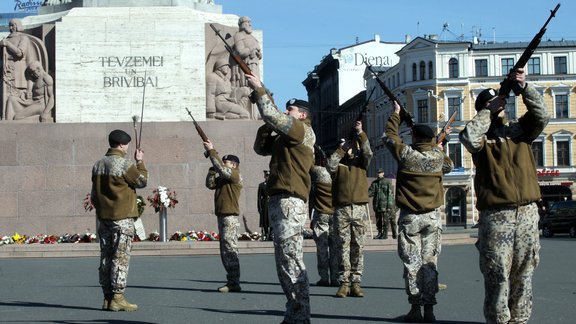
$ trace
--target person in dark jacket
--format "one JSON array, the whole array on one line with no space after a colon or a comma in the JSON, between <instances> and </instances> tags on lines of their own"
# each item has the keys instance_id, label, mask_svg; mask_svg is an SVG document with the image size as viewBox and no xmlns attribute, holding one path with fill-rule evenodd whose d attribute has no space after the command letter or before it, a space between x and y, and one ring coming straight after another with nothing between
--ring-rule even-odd
<instances>
[{"instance_id":1,"label":"person in dark jacket","mask_svg":"<svg viewBox=\"0 0 576 324\"><path fill-rule=\"evenodd\" d=\"M436 145L436 137L433 130L425 124L420 124L412 126L412 145L405 144L399 136L400 112L400 105L394 101L394 111L389 118L385 132L385 143L398 163L396 186L396 202L400 210L398 225L398 253L404 265L405 287L411 309L405 317L405 322L435 322L433 307L437 302L435 296L438 291L438 278L437 263L441 248L441 235L442 229L439 208L444 202L443 174L448 173L453 169L453 163L443 150L441 145ZM420 310L424 305L424 317Z\"/></svg>"},{"instance_id":2,"label":"person in dark jacket","mask_svg":"<svg viewBox=\"0 0 576 324\"><path fill-rule=\"evenodd\" d=\"M516 121L507 121L505 117L505 100L497 95L497 90L487 89L478 94L475 104L477 113L473 119L468 122L459 136L462 143L471 154L476 170L474 183L477 200L476 208L480 211L477 246L480 256L480 269L484 276L485 288L484 313L487 323L526 323L530 318L532 307L532 279L533 273L538 264L540 246L538 224L539 217L537 204L541 197L537 176L536 166L531 145L547 125L549 118L542 95L527 81L523 68L512 72L508 75L517 85L518 92L527 108L527 112Z\"/></svg>"},{"instance_id":3,"label":"person in dark jacket","mask_svg":"<svg viewBox=\"0 0 576 324\"><path fill-rule=\"evenodd\" d=\"M342 298L349 295L355 297L363 297L364 293L361 287L361 283L364 267L363 253L365 238L365 223L368 219L369 215L368 205L369 201L368 192L368 184L366 171L369 165L373 155L367 135L362 129L362 121L355 121L353 139L342 142L340 146L328 159L326 168L332 176L332 198L335 209L335 223L340 264L339 279L340 286L335 296Z\"/></svg>"},{"instance_id":4,"label":"person in dark jacket","mask_svg":"<svg viewBox=\"0 0 576 324\"><path fill-rule=\"evenodd\" d=\"M124 296L127 285L127 279L133 239L135 235L134 220L139 217L137 202L136 188L144 188L147 184L148 172L143 161L144 153L139 147L135 151L135 164L126 158L131 138L129 134L121 130L113 130L108 137L110 147L105 156L94 164L92 171L92 181L91 200L95 208L98 221L98 233L100 244L100 256L99 279L104 295L103 310L118 311L134 311L138 309L138 305L129 303Z\"/></svg>"},{"instance_id":5,"label":"person in dark jacket","mask_svg":"<svg viewBox=\"0 0 576 324\"><path fill-rule=\"evenodd\" d=\"M215 191L214 197L215 213L217 217L218 223L220 250L221 259L224 267L227 273L227 283L223 286L218 288L218 291L224 293L241 291L240 280L240 265L238 255L238 231L240 226L238 217L240 212L239 202L242 186L242 178L240 174L239 167L240 161L238 157L234 155L224 155L221 160L209 139L203 144L206 151L205 154L210 160L213 165L209 169L206 179L206 187Z\"/></svg>"},{"instance_id":6,"label":"person in dark jacket","mask_svg":"<svg viewBox=\"0 0 576 324\"><path fill-rule=\"evenodd\" d=\"M269 176L269 171L264 169L264 181L259 184L257 194L257 207L259 214L259 225L261 228L262 237L260 238L263 240L272 241L272 234L268 211L268 205L269 197L266 191L266 187Z\"/></svg>"}]
</instances>

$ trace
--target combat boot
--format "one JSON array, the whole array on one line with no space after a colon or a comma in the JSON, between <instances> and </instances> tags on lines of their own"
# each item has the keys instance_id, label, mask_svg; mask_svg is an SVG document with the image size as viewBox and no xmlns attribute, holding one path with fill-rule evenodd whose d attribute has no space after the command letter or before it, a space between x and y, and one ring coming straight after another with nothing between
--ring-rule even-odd
<instances>
[{"instance_id":1,"label":"combat boot","mask_svg":"<svg viewBox=\"0 0 576 324\"><path fill-rule=\"evenodd\" d=\"M382 237L382 233L380 230L376 236L375 235L373 239L381 239Z\"/></svg>"},{"instance_id":2,"label":"combat boot","mask_svg":"<svg viewBox=\"0 0 576 324\"><path fill-rule=\"evenodd\" d=\"M344 298L348 296L349 292L349 287L348 283L342 282L336 294L337 297Z\"/></svg>"},{"instance_id":3,"label":"combat boot","mask_svg":"<svg viewBox=\"0 0 576 324\"><path fill-rule=\"evenodd\" d=\"M108 310L110 302L113 297L113 294L105 294L104 297L102 308L102 310Z\"/></svg>"},{"instance_id":4,"label":"combat boot","mask_svg":"<svg viewBox=\"0 0 576 324\"><path fill-rule=\"evenodd\" d=\"M420 323L424 320L421 313L421 309L420 305L412 305L411 309L407 315L406 313L404 320L409 323Z\"/></svg>"},{"instance_id":5,"label":"combat boot","mask_svg":"<svg viewBox=\"0 0 576 324\"><path fill-rule=\"evenodd\" d=\"M112 298L109 303L108 310L113 311L134 311L138 309L138 306L135 304L131 304L125 299L123 294L119 293L120 294L114 294Z\"/></svg>"},{"instance_id":6,"label":"combat boot","mask_svg":"<svg viewBox=\"0 0 576 324\"><path fill-rule=\"evenodd\" d=\"M355 283L357 282L351 284L350 296L355 297L363 297L364 295L363 291L360 285L360 283Z\"/></svg>"},{"instance_id":7,"label":"combat boot","mask_svg":"<svg viewBox=\"0 0 576 324\"><path fill-rule=\"evenodd\" d=\"M436 320L435 316L433 312L433 305L424 305L424 312L423 321L426 323L434 323Z\"/></svg>"},{"instance_id":8,"label":"combat boot","mask_svg":"<svg viewBox=\"0 0 576 324\"><path fill-rule=\"evenodd\" d=\"M222 293L237 292L241 292L241 287L239 284L235 284L227 283L227 284L223 286L218 288L217 290Z\"/></svg>"}]
</instances>

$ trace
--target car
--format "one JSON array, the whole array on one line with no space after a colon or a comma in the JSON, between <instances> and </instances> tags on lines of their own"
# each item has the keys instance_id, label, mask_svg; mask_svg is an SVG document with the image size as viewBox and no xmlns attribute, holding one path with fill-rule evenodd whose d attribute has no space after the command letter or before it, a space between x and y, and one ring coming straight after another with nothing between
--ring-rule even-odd
<instances>
[{"instance_id":1,"label":"car","mask_svg":"<svg viewBox=\"0 0 576 324\"><path fill-rule=\"evenodd\" d=\"M576 201L570 200L556 202L545 212L540 221L540 227L542 230L542 235L545 237L551 237L555 234L564 233L568 233L572 238L576 238Z\"/></svg>"}]
</instances>

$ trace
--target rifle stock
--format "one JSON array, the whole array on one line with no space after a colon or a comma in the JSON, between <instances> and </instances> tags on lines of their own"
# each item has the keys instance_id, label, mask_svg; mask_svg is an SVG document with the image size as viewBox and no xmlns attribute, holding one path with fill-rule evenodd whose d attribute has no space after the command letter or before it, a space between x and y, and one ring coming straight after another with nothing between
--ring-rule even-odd
<instances>
[{"instance_id":1,"label":"rifle stock","mask_svg":"<svg viewBox=\"0 0 576 324\"><path fill-rule=\"evenodd\" d=\"M522 89L520 89L515 81L511 80L508 76L513 72L520 68L524 67L536 49L539 45L543 36L546 31L546 27L550 21L555 15L560 6L559 2L551 12L550 15L543 26L540 30L534 37L529 44L519 59L510 71L506 78L500 83L499 96L504 98L508 97L510 91L514 91L515 95L519 95Z\"/></svg>"},{"instance_id":2,"label":"rifle stock","mask_svg":"<svg viewBox=\"0 0 576 324\"><path fill-rule=\"evenodd\" d=\"M440 133L438 134L437 139L437 144L440 144L444 140L447 135L447 130L450 125L454 122L457 116L458 112L456 109L451 115L450 117L443 127Z\"/></svg>"},{"instance_id":3,"label":"rifle stock","mask_svg":"<svg viewBox=\"0 0 576 324\"><path fill-rule=\"evenodd\" d=\"M414 126L415 123L412 116L405 108L397 98L378 76L374 70L373 70L371 65L366 64L369 71L371 72L382 89L391 101L397 102L400 107L400 114L401 120L405 121L410 128Z\"/></svg>"},{"instance_id":4,"label":"rifle stock","mask_svg":"<svg viewBox=\"0 0 576 324\"><path fill-rule=\"evenodd\" d=\"M197 132L201 138L203 142L207 142L208 141L208 137L206 135L203 130L195 120L190 110L186 107L185 109L186 109L189 115L192 119Z\"/></svg>"}]
</instances>

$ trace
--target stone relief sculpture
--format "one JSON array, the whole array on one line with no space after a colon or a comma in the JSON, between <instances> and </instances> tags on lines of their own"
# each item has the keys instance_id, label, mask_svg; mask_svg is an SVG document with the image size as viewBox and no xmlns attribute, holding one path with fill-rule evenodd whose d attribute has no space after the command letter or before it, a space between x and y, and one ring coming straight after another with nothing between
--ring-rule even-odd
<instances>
[{"instance_id":1,"label":"stone relief sculpture","mask_svg":"<svg viewBox=\"0 0 576 324\"><path fill-rule=\"evenodd\" d=\"M227 119L234 118L234 114L240 118L261 119L256 105L252 104L249 99L250 90L245 83L245 78L243 73L234 60L232 60L221 39L220 40L208 26L206 33L206 55L207 113L207 118ZM262 57L259 42L251 35L252 31L250 20L247 16L239 19L240 30L236 30L231 27L215 24L220 32L226 40L229 46L234 49L256 75L260 75L259 61ZM222 71L217 72L216 64L222 66L221 62L228 62L227 79L230 84L231 91L226 101L222 100L223 96L218 104L222 106L218 107L216 105L218 101L215 100L214 87L216 80L220 80L213 74L218 73L222 74ZM230 102L235 105L233 111L223 107L231 107ZM236 109L240 106L245 111L240 114Z\"/></svg>"},{"instance_id":2,"label":"stone relief sculpture","mask_svg":"<svg viewBox=\"0 0 576 324\"><path fill-rule=\"evenodd\" d=\"M251 19L248 17L244 16L239 18L238 24L239 30L233 37L234 44L233 47L234 49L244 61L253 73L255 75L260 76L260 71L259 64L262 57L261 50L258 40L252 35L252 28ZM242 71L238 66L235 66L232 83L237 86L246 86L246 80Z\"/></svg>"},{"instance_id":3,"label":"stone relief sculpture","mask_svg":"<svg viewBox=\"0 0 576 324\"><path fill-rule=\"evenodd\" d=\"M21 120L30 117L40 116L40 122L54 122L51 114L54 104L53 78L47 72L43 70L41 63L37 61L33 61L28 67L26 73L28 80L27 91L23 99L18 95L12 95L7 98L6 107L6 120Z\"/></svg>"},{"instance_id":4,"label":"stone relief sculpture","mask_svg":"<svg viewBox=\"0 0 576 324\"><path fill-rule=\"evenodd\" d=\"M0 46L2 49L2 90L1 94L2 114L2 119L7 120L7 101L9 97L15 97L25 100L30 93L28 84L36 82L32 79L31 73L27 74L26 71L32 62L38 62L44 71L48 71L47 53L43 42L39 39L31 35L24 33L21 22L17 19L12 19L9 23L10 34L4 39L0 40ZM46 117L44 121L50 120Z\"/></svg>"},{"instance_id":5,"label":"stone relief sculpture","mask_svg":"<svg viewBox=\"0 0 576 324\"><path fill-rule=\"evenodd\" d=\"M222 120L227 119L248 119L250 115L246 107L249 102L250 89L246 87L232 87L230 79L230 69L229 59L224 57L219 59L215 62L213 71L207 75L207 105L212 111L212 106L215 112L212 117Z\"/></svg>"}]
</instances>

